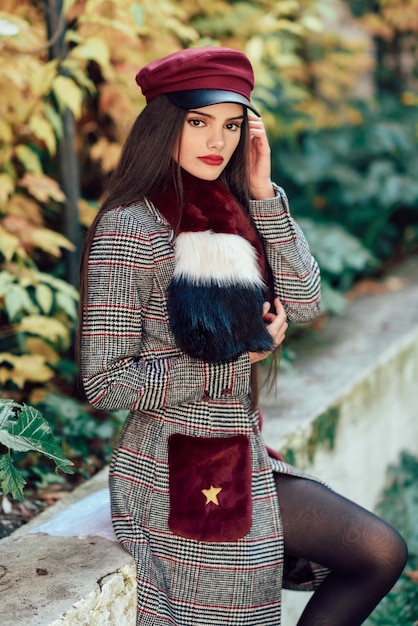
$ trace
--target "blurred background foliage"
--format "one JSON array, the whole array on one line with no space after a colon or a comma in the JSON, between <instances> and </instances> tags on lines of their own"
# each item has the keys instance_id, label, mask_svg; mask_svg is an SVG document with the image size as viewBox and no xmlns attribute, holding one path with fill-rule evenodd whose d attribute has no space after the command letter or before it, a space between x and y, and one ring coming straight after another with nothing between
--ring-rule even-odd
<instances>
[{"instance_id":1,"label":"blurred background foliage","mask_svg":"<svg viewBox=\"0 0 418 626\"><path fill-rule=\"evenodd\" d=\"M125 136L145 102L133 79L138 68L155 58L184 47L217 44L243 49L252 60L256 76L255 102L262 111L271 137L274 179L286 188L295 217L301 222L322 269L325 313L339 312L345 304L347 291L361 278L379 276L388 266L417 249L418 233L417 131L418 127L417 60L418 0L154 0L0 0L0 373L1 397L37 406L47 418L56 437L83 477L93 474L109 457L122 416L92 412L77 389L73 350L76 322L77 284L75 276L82 232L91 222L101 200L104 185L118 159ZM17 456L17 461L38 484L48 482L51 471L38 457Z\"/></svg>"}]
</instances>

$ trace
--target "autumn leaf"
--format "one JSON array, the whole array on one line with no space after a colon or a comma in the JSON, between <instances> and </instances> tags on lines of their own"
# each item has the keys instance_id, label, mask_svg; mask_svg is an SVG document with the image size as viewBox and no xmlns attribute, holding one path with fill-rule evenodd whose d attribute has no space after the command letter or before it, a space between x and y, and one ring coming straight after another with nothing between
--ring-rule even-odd
<instances>
[{"instance_id":1,"label":"autumn leaf","mask_svg":"<svg viewBox=\"0 0 418 626\"><path fill-rule=\"evenodd\" d=\"M11 381L19 388L23 388L26 382L40 383L44 383L51 379L55 375L53 370L46 364L43 356L37 354L13 355L9 353L0 353L0 362L8 363L7 367L0 367L0 382L3 386L7 381Z\"/></svg>"},{"instance_id":2,"label":"autumn leaf","mask_svg":"<svg viewBox=\"0 0 418 626\"><path fill-rule=\"evenodd\" d=\"M35 297L38 304L43 314L49 314L52 308L54 298L52 290L46 285L41 283L36 286L35 291Z\"/></svg>"},{"instance_id":3,"label":"autumn leaf","mask_svg":"<svg viewBox=\"0 0 418 626\"><path fill-rule=\"evenodd\" d=\"M32 196L41 202L47 203L50 198L58 202L62 202L65 200L65 196L58 184L54 179L44 174L31 173L27 172L19 181L19 185L27 189Z\"/></svg>"},{"instance_id":4,"label":"autumn leaf","mask_svg":"<svg viewBox=\"0 0 418 626\"><path fill-rule=\"evenodd\" d=\"M87 38L84 42L72 49L71 56L76 58L96 61L101 66L109 66L110 58L110 53L109 48L106 42L103 38L92 36L94 37Z\"/></svg>"},{"instance_id":5,"label":"autumn leaf","mask_svg":"<svg viewBox=\"0 0 418 626\"><path fill-rule=\"evenodd\" d=\"M28 315L16 326L18 332L28 333L39 336L54 342L62 341L66 344L68 343L70 330L67 325L55 318L38 315Z\"/></svg>"},{"instance_id":6,"label":"autumn leaf","mask_svg":"<svg viewBox=\"0 0 418 626\"><path fill-rule=\"evenodd\" d=\"M1 244L0 253L4 258L6 262L10 262L12 259L15 253L20 253L20 257L25 255L24 249L21 245L20 239L14 235L9 232L0 223L0 234Z\"/></svg>"},{"instance_id":7,"label":"autumn leaf","mask_svg":"<svg viewBox=\"0 0 418 626\"><path fill-rule=\"evenodd\" d=\"M29 121L29 127L37 139L44 143L48 151L51 156L55 155L56 151L56 138L53 130L50 124L41 113L32 116Z\"/></svg>"},{"instance_id":8,"label":"autumn leaf","mask_svg":"<svg viewBox=\"0 0 418 626\"><path fill-rule=\"evenodd\" d=\"M75 246L68 239L59 233L45 228L32 228L30 242L36 247L56 257L61 257L61 248L64 248L70 251L75 251Z\"/></svg>"},{"instance_id":9,"label":"autumn leaf","mask_svg":"<svg viewBox=\"0 0 418 626\"><path fill-rule=\"evenodd\" d=\"M133 118L135 111L133 104L124 90L121 90L120 86L116 84L107 82L99 86L100 94L99 106L101 115L108 115L119 125L125 125L128 119Z\"/></svg>"},{"instance_id":10,"label":"autumn leaf","mask_svg":"<svg viewBox=\"0 0 418 626\"><path fill-rule=\"evenodd\" d=\"M30 77L30 86L33 93L38 98L48 93L57 74L58 60L54 59L44 64L39 66L38 71L32 73Z\"/></svg>"},{"instance_id":11,"label":"autumn leaf","mask_svg":"<svg viewBox=\"0 0 418 626\"><path fill-rule=\"evenodd\" d=\"M91 148L90 153L93 160L100 161L103 172L108 173L115 168L119 160L121 152L121 146L115 142L110 142L102 136L97 143Z\"/></svg>"},{"instance_id":12,"label":"autumn leaf","mask_svg":"<svg viewBox=\"0 0 418 626\"><path fill-rule=\"evenodd\" d=\"M80 89L72 79L58 74L53 83L53 92L59 104L61 112L64 112L67 107L69 108L76 118L80 118L81 113L83 94L82 90Z\"/></svg>"},{"instance_id":13,"label":"autumn leaf","mask_svg":"<svg viewBox=\"0 0 418 626\"><path fill-rule=\"evenodd\" d=\"M30 172L34 175L42 176L42 165L40 160L38 154L26 145L21 144L16 146L15 151L16 157L24 167L27 172Z\"/></svg>"},{"instance_id":14,"label":"autumn leaf","mask_svg":"<svg viewBox=\"0 0 418 626\"><path fill-rule=\"evenodd\" d=\"M29 252L34 248L38 248L56 257L61 256L61 247L74 252L75 247L68 239L58 232L44 228L40 228L32 224L23 218L12 215L8 215L2 221L3 227L5 227L9 233L18 237L19 245Z\"/></svg>"},{"instance_id":15,"label":"autumn leaf","mask_svg":"<svg viewBox=\"0 0 418 626\"><path fill-rule=\"evenodd\" d=\"M33 355L37 354L42 356L47 363L54 365L59 361L60 357L58 353L52 348L50 344L42 339L43 338L31 336L27 338L26 344L26 348L29 353Z\"/></svg>"},{"instance_id":16,"label":"autumn leaf","mask_svg":"<svg viewBox=\"0 0 418 626\"><path fill-rule=\"evenodd\" d=\"M41 207L36 201L21 194L15 193L10 199L5 208L5 213L7 214L26 219L33 224L39 226L43 226L43 219Z\"/></svg>"}]
</instances>

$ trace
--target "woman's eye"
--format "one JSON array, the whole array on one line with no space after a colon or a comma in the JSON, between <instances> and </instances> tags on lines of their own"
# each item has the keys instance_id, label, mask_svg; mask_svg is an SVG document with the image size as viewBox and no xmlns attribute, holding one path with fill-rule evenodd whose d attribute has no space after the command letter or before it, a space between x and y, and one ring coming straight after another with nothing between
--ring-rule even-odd
<instances>
[{"instance_id":1,"label":"woman's eye","mask_svg":"<svg viewBox=\"0 0 418 626\"><path fill-rule=\"evenodd\" d=\"M205 123L201 120L197 119L189 119L188 122L191 126L198 127L199 127Z\"/></svg>"},{"instance_id":2,"label":"woman's eye","mask_svg":"<svg viewBox=\"0 0 418 626\"><path fill-rule=\"evenodd\" d=\"M233 132L238 131L241 129L241 124L235 123L230 123L226 125L226 127L227 129L233 131Z\"/></svg>"}]
</instances>

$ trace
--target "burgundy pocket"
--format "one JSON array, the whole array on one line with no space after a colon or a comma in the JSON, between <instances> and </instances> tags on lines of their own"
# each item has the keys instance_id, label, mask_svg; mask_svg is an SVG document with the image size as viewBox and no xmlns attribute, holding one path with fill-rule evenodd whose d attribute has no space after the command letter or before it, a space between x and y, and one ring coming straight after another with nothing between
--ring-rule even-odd
<instances>
[{"instance_id":1,"label":"burgundy pocket","mask_svg":"<svg viewBox=\"0 0 418 626\"><path fill-rule=\"evenodd\" d=\"M217 438L196 437L174 433L168 440L170 509L168 525L172 533L186 538L209 542L231 542L240 539L250 531L252 520L251 468L250 440L245 435Z\"/></svg>"}]
</instances>

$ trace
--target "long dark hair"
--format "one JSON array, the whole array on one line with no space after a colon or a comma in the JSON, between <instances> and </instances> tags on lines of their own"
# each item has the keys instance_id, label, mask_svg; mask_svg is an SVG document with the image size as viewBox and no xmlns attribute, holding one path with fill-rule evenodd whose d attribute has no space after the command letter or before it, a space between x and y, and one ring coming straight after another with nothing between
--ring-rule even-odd
<instances>
[{"instance_id":1,"label":"long dark hair","mask_svg":"<svg viewBox=\"0 0 418 626\"><path fill-rule=\"evenodd\" d=\"M81 255L80 278L79 320L76 350L78 364L80 368L80 351L81 329L83 322L87 296L87 266L91 245L98 222L104 213L118 206L126 206L158 193L170 184L174 184L181 200L182 188L180 168L173 156L175 150L180 151L182 133L186 116L188 111L173 104L166 95L160 95L151 100L137 117L125 142L119 162L108 184L103 203L85 237ZM238 145L221 177L223 182L248 213L250 195L247 168L247 159L249 138L247 112L244 106L244 119Z\"/></svg>"}]
</instances>

